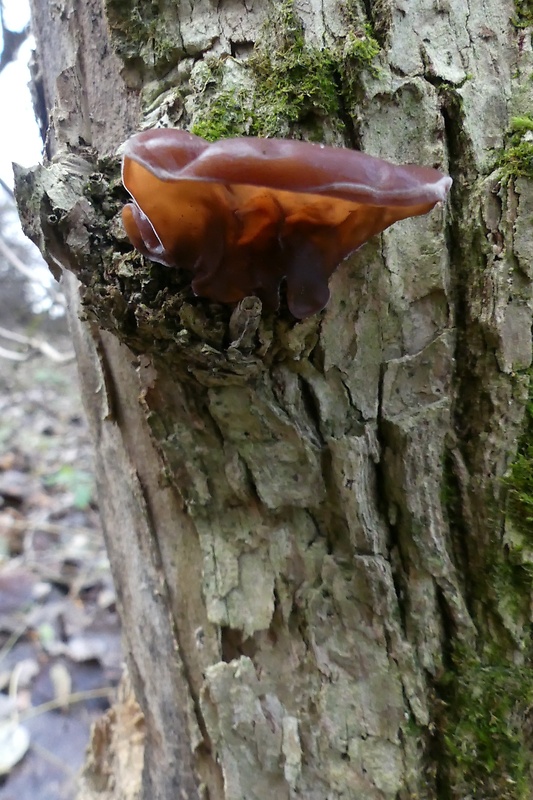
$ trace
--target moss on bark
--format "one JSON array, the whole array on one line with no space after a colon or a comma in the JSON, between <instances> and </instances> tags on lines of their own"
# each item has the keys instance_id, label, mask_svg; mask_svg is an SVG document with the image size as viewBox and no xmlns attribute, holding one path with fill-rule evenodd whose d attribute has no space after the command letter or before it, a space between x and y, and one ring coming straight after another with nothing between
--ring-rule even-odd
<instances>
[{"instance_id":1,"label":"moss on bark","mask_svg":"<svg viewBox=\"0 0 533 800\"><path fill-rule=\"evenodd\" d=\"M275 9L261 32L251 57L235 66L235 82L228 78L226 61L209 60L208 91L197 96L193 116L192 132L209 140L238 135L272 136L285 135L296 126L307 133L308 138L323 141L326 128L338 135L343 129L342 114L343 104L353 105L361 75L365 71L375 75L377 70L375 63L380 47L369 26L351 22L347 11L348 30L345 39L328 47L315 47L306 42L301 21L295 11L293 1L289 0Z\"/></svg>"},{"instance_id":2,"label":"moss on bark","mask_svg":"<svg viewBox=\"0 0 533 800\"><path fill-rule=\"evenodd\" d=\"M436 715L447 758L445 774L439 775L444 797L469 797L475 800L525 800L531 796L531 744L525 732L527 720L533 700L533 676L528 664L511 665L506 654L500 660L495 653L487 658L478 656L471 650L457 649L453 658L454 670L446 673L440 682L440 713Z\"/></svg>"}]
</instances>

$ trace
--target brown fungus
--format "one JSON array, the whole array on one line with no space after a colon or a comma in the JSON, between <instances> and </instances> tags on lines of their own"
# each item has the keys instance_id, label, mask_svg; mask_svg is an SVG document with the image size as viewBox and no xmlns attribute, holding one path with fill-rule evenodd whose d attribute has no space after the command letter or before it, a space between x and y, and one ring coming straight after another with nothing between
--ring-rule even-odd
<instances>
[{"instance_id":1,"label":"brown fungus","mask_svg":"<svg viewBox=\"0 0 533 800\"><path fill-rule=\"evenodd\" d=\"M398 166L356 151L293 140L243 138L222 140L211 144L189 133L172 129L157 129L135 134L125 144L123 162L123 183L134 200L123 209L124 226L132 244L151 260L191 271L193 292L216 302L234 303L249 295L257 295L268 309L278 309L280 284L285 279L289 310L299 320L323 309L329 298L328 280L338 265L372 236L403 218L425 214L447 195L452 179L431 168L412 165Z\"/></svg>"}]
</instances>

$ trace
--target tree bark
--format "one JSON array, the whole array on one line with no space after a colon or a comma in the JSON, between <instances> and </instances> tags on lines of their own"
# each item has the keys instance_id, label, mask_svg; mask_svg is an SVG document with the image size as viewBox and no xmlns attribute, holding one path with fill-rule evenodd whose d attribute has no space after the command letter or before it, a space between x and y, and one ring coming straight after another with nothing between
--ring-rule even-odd
<instances>
[{"instance_id":1,"label":"tree bark","mask_svg":"<svg viewBox=\"0 0 533 800\"><path fill-rule=\"evenodd\" d=\"M134 0L65 0L58 5L32 0L43 94L51 117L47 149L51 164L18 174L18 197L24 224L54 269L62 270L86 408L94 438L102 517L122 616L129 674L144 717L143 781L127 787L113 732L125 738L133 728L118 714L97 730L83 785L83 798L262 800L274 798L394 800L413 798L523 798L531 796L531 544L523 471L529 469L527 408L531 359L532 147L531 20L509 1L348 1L139 3ZM331 300L325 312L297 324L287 312L251 318L245 303L234 310L194 298L183 275L133 255L118 220L126 195L120 186L115 148L139 127L160 124L191 128L202 135L300 135L355 147L390 160L439 166L455 178L448 206L392 227L341 266L330 281Z\"/></svg>"}]
</instances>

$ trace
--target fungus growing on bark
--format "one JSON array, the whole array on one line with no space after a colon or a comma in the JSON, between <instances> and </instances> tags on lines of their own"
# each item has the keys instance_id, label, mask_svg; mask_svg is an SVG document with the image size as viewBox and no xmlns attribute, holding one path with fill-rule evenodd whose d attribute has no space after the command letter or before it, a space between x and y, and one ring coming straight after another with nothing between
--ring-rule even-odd
<instances>
[{"instance_id":1,"label":"fungus growing on bark","mask_svg":"<svg viewBox=\"0 0 533 800\"><path fill-rule=\"evenodd\" d=\"M278 309L280 285L285 279L288 307L294 316L301 319L323 309L329 298L328 280L338 265L370 238L398 220L427 213L446 196L452 179L431 168L412 165L398 166L356 151L293 140L243 138L222 140L211 144L189 133L173 129L157 129L135 134L125 144L123 162L123 183L134 200L123 208L124 229L133 245L151 260L191 271L193 292L217 302L234 303L249 295L257 295L268 309Z\"/></svg>"}]
</instances>

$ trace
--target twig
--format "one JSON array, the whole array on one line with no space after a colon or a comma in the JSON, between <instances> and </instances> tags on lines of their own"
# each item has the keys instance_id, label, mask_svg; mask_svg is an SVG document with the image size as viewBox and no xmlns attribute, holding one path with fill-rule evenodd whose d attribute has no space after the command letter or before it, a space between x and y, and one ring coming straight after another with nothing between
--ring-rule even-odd
<instances>
[{"instance_id":1,"label":"twig","mask_svg":"<svg viewBox=\"0 0 533 800\"><path fill-rule=\"evenodd\" d=\"M0 186L13 201L15 198L14 192L4 180L0 177Z\"/></svg>"},{"instance_id":2,"label":"twig","mask_svg":"<svg viewBox=\"0 0 533 800\"><path fill-rule=\"evenodd\" d=\"M85 700L109 697L110 694L115 691L114 687L104 687L104 688L81 691L70 694L67 698L55 699L28 709L20 713L20 721L23 722L28 719L55 709L64 707L66 705L71 705Z\"/></svg>"},{"instance_id":3,"label":"twig","mask_svg":"<svg viewBox=\"0 0 533 800\"><path fill-rule=\"evenodd\" d=\"M4 338L26 346L32 349L39 351L56 363L66 363L74 360L75 356L73 352L63 354L58 351L48 343L42 340L16 333L0 326L0 336ZM16 358L13 360L25 360L29 354L16 354L23 357ZM4 351L11 353L14 351Z\"/></svg>"},{"instance_id":4,"label":"twig","mask_svg":"<svg viewBox=\"0 0 533 800\"><path fill-rule=\"evenodd\" d=\"M44 759L60 770L68 777L75 779L77 775L77 770L72 769L69 765L65 764L64 759L60 758L56 756L46 748L34 740L31 744L32 750L40 755Z\"/></svg>"},{"instance_id":5,"label":"twig","mask_svg":"<svg viewBox=\"0 0 533 800\"><path fill-rule=\"evenodd\" d=\"M11 651L17 642L24 634L28 628L28 626L25 622L20 628L12 632L8 639L0 651L0 662L5 658L7 654Z\"/></svg>"},{"instance_id":6,"label":"twig","mask_svg":"<svg viewBox=\"0 0 533 800\"><path fill-rule=\"evenodd\" d=\"M34 282L36 281L42 283L36 279L35 273L30 268L26 266L13 250L7 244L0 236L0 252L13 267L28 279Z\"/></svg>"},{"instance_id":7,"label":"twig","mask_svg":"<svg viewBox=\"0 0 533 800\"><path fill-rule=\"evenodd\" d=\"M0 357L4 358L8 360L17 361L21 361L19 362L25 361L29 358L29 354L19 353L15 351L8 350L0 346Z\"/></svg>"},{"instance_id":8,"label":"twig","mask_svg":"<svg viewBox=\"0 0 533 800\"><path fill-rule=\"evenodd\" d=\"M0 237L0 253L9 263L9 264L31 282L36 283L44 289L52 302L64 306L65 302L61 291L57 285L51 285L46 283L36 275L34 271L23 262L9 245Z\"/></svg>"},{"instance_id":9,"label":"twig","mask_svg":"<svg viewBox=\"0 0 533 800\"><path fill-rule=\"evenodd\" d=\"M29 34L30 28L29 23L20 31L12 31L5 25L3 3L0 3L0 22L3 45L0 55L0 72L10 63L16 59L20 47Z\"/></svg>"}]
</instances>

